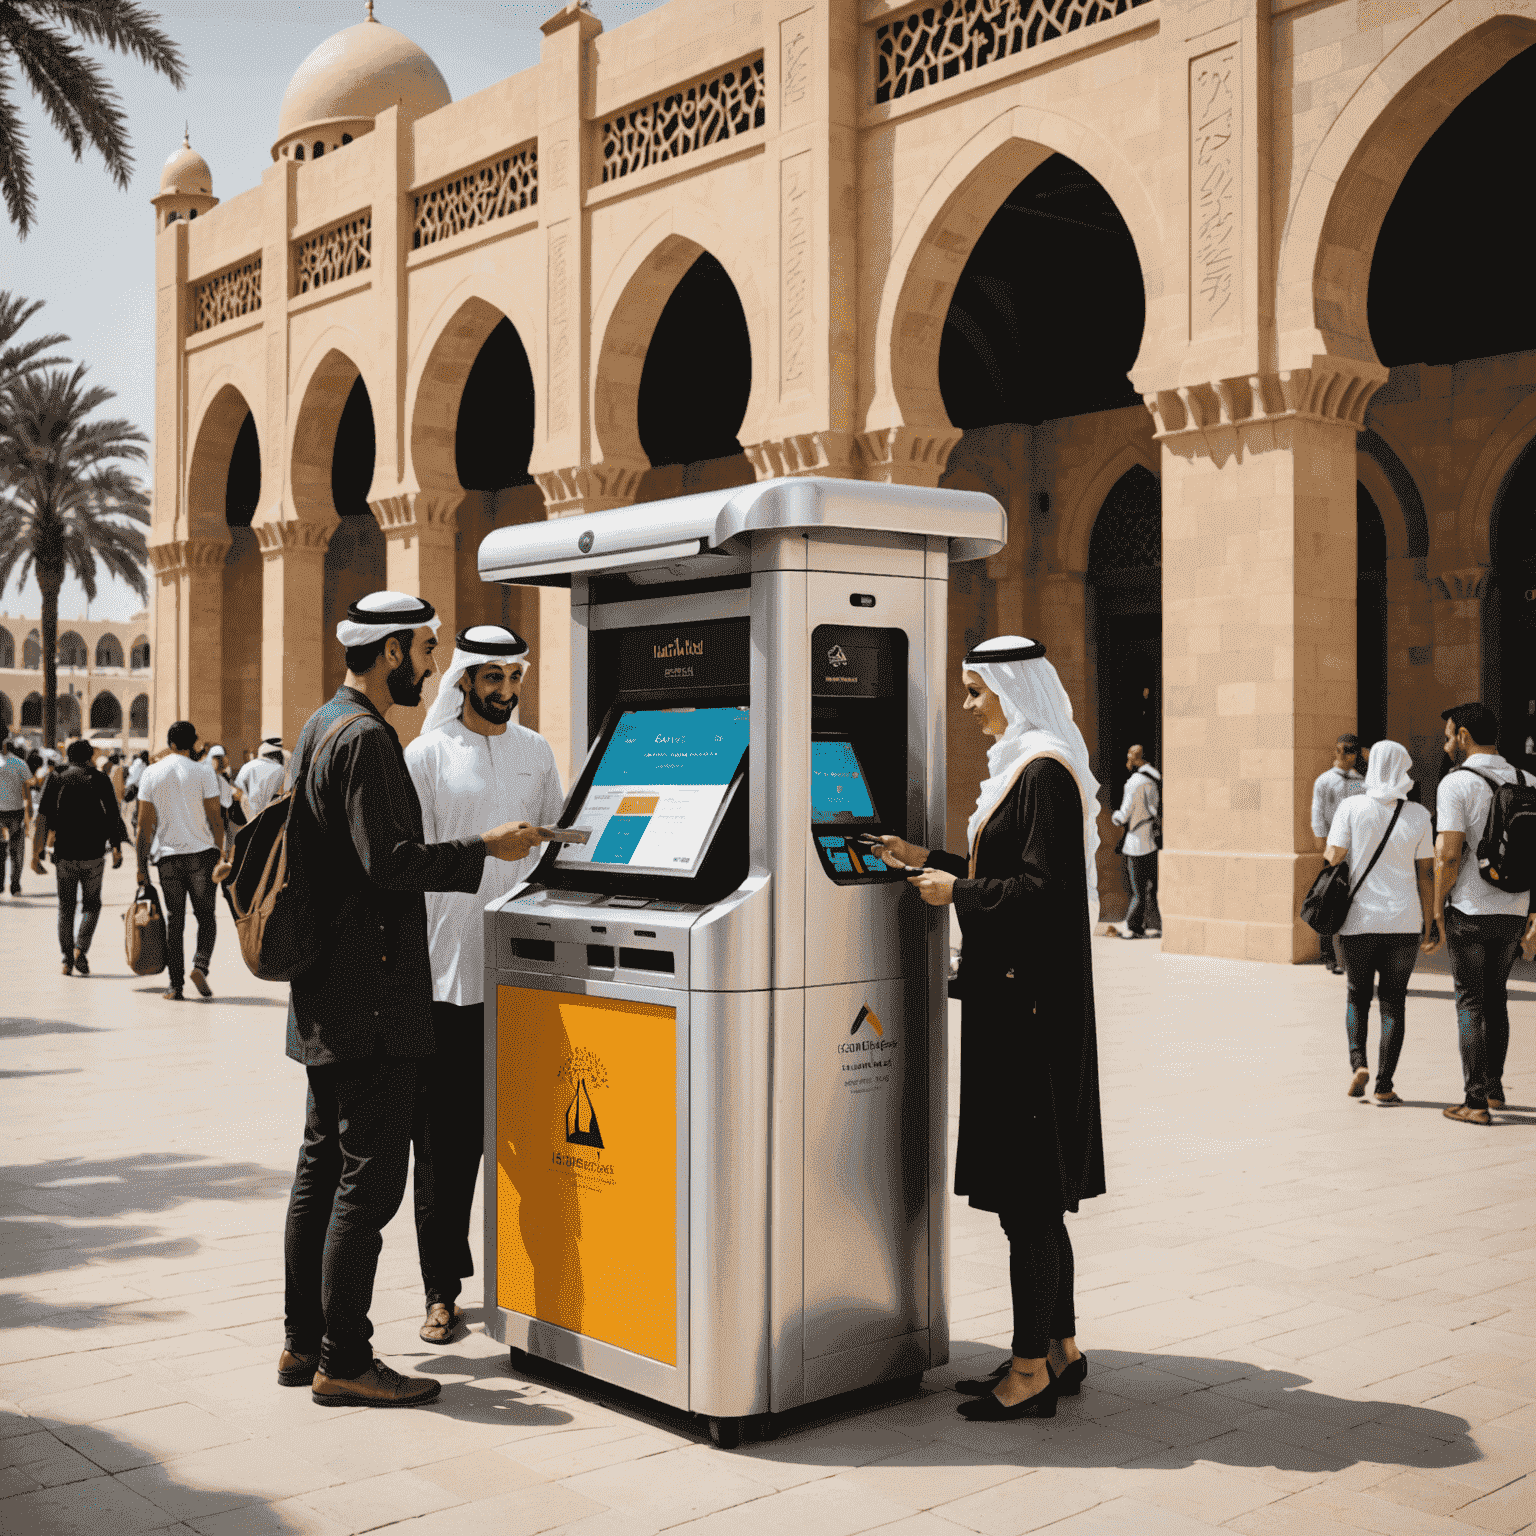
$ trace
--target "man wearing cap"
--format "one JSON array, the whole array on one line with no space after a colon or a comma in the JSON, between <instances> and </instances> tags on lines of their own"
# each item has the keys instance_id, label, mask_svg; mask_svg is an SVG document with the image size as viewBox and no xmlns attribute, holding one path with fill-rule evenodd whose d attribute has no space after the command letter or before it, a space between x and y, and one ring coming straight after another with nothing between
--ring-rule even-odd
<instances>
[{"instance_id":1,"label":"man wearing cap","mask_svg":"<svg viewBox=\"0 0 1536 1536\"><path fill-rule=\"evenodd\" d=\"M485 903L508 893L530 873L535 858L487 865L477 891L432 893L426 896L437 1054L426 1068L413 1137L415 1216L427 1315L419 1335L429 1343L447 1343L463 1325L464 1313L457 1305L463 1278L475 1272L468 1228L483 1144L484 1052L483 1001L483 928ZM527 641L498 624L462 630L421 734L405 751L406 761L420 798L428 839L451 839L504 819L549 826L559 815L565 797L549 742L513 719L530 659Z\"/></svg>"},{"instance_id":2,"label":"man wearing cap","mask_svg":"<svg viewBox=\"0 0 1536 1536\"><path fill-rule=\"evenodd\" d=\"M287 778L280 738L264 740L257 756L241 767L234 784L244 797L247 820L254 820L282 791Z\"/></svg>"},{"instance_id":3,"label":"man wearing cap","mask_svg":"<svg viewBox=\"0 0 1536 1536\"><path fill-rule=\"evenodd\" d=\"M486 859L523 860L539 840L535 828L516 822L447 842L428 842L420 804L397 736L383 716L392 705L415 707L433 665L437 619L431 605L407 594L381 591L352 604L336 631L348 666L343 686L306 722L293 755L297 797L291 831L316 910L331 915L318 962L291 982L287 1054L307 1067L306 1121L285 1231L285 1345L277 1367L280 1385L307 1386L322 1405L409 1406L432 1401L441 1385L433 1379L403 1376L373 1357L369 1311L382 1233L403 1198L420 1071L435 1050L425 891L478 891Z\"/></svg>"}]
</instances>

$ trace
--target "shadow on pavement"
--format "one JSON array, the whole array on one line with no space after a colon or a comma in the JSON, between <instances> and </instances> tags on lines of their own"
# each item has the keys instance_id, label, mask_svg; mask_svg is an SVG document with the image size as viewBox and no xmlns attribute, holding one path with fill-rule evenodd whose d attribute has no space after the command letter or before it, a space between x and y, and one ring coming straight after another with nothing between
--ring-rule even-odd
<instances>
[{"instance_id":1,"label":"shadow on pavement","mask_svg":"<svg viewBox=\"0 0 1536 1536\"><path fill-rule=\"evenodd\" d=\"M59 1020L23 1017L0 1017L0 1038L26 1038L52 1034L73 1034L106 1032L95 1027Z\"/></svg>"},{"instance_id":2,"label":"shadow on pavement","mask_svg":"<svg viewBox=\"0 0 1536 1536\"><path fill-rule=\"evenodd\" d=\"M197 1252L202 1244L193 1236L162 1239L156 1227L120 1218L153 1216L194 1200L267 1200L287 1195L292 1174L249 1162L223 1163L187 1154L149 1153L115 1159L64 1159L0 1167L0 1278L37 1275L95 1264L151 1257L178 1257Z\"/></svg>"},{"instance_id":3,"label":"shadow on pavement","mask_svg":"<svg viewBox=\"0 0 1536 1536\"><path fill-rule=\"evenodd\" d=\"M76 1067L52 1069L12 1069L0 1070L0 1079L24 1078L51 1075L65 1075L78 1073L84 1069Z\"/></svg>"}]
</instances>

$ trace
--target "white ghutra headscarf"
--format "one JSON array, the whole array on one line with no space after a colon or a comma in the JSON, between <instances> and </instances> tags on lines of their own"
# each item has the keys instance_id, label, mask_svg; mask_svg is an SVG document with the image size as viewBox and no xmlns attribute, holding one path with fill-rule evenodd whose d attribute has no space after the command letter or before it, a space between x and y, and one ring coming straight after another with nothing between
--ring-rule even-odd
<instances>
[{"instance_id":1,"label":"white ghutra headscarf","mask_svg":"<svg viewBox=\"0 0 1536 1536\"><path fill-rule=\"evenodd\" d=\"M469 669L490 662L528 666L532 660L528 642L508 628L498 625L479 625L460 631L456 637L452 659L440 678L436 695L427 713L422 730L423 734L460 718L465 697L458 682ZM515 710L512 718L515 722L518 714Z\"/></svg>"},{"instance_id":2,"label":"white ghutra headscarf","mask_svg":"<svg viewBox=\"0 0 1536 1536\"><path fill-rule=\"evenodd\" d=\"M976 673L1000 699L1008 727L988 751L989 777L983 781L967 829L968 848L974 846L978 831L1011 787L1025 763L1048 754L1063 759L1075 777L1083 803L1083 836L1090 928L1099 918L1096 855L1100 839L1097 824L1099 783L1093 775L1084 738L1075 723L1071 702L1053 665L1045 659L1044 644L1011 634L980 643L964 658L961 670Z\"/></svg>"},{"instance_id":3,"label":"white ghutra headscarf","mask_svg":"<svg viewBox=\"0 0 1536 1536\"><path fill-rule=\"evenodd\" d=\"M419 597L395 591L386 590L370 594L348 606L347 617L336 624L336 638L345 647L361 646L383 640L399 631L427 627L435 634L440 625L433 606Z\"/></svg>"}]
</instances>

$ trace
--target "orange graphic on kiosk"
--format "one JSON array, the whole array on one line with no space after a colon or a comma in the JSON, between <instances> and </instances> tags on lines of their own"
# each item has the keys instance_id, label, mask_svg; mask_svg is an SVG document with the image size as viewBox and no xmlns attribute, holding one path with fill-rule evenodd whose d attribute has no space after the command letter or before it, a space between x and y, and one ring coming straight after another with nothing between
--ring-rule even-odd
<instances>
[{"instance_id":1,"label":"orange graphic on kiosk","mask_svg":"<svg viewBox=\"0 0 1536 1536\"><path fill-rule=\"evenodd\" d=\"M677 1058L675 1009L652 1004L503 986L498 991L497 1092L497 1299L501 1307L672 1365L677 1359Z\"/></svg>"}]
</instances>

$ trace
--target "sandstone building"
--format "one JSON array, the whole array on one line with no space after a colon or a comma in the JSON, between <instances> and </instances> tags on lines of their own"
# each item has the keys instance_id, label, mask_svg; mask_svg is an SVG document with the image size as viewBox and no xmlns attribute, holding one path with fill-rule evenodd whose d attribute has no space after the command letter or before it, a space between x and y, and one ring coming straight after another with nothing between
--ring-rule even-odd
<instances>
[{"instance_id":1,"label":"sandstone building","mask_svg":"<svg viewBox=\"0 0 1536 1536\"><path fill-rule=\"evenodd\" d=\"M488 528L779 475L815 473L990 489L1010 510L1009 549L958 576L951 651L988 632L1024 631L1048 642L1107 785L1118 791L1126 745L1142 740L1168 779L1162 902L1169 950L1291 961L1317 952L1294 913L1319 863L1307 822L1310 785L1340 730L1404 740L1432 788L1443 706L1483 694L1503 711L1515 747L1534 729L1536 341L1525 273L1486 178L1511 175L1536 61L1534 0L673 0L611 33L577 3L545 22L539 65L456 103L423 47L368 16L302 62L276 114L271 165L258 185L220 203L206 162L185 146L168 161L157 199L156 647L165 660L153 729L186 715L235 754L276 730L289 741L342 673L334 619L356 593L381 584L421 591L453 627L500 615L531 636L539 667L525 713L570 761L561 596L483 587L473 557ZM981 744L955 709L950 722L952 839L957 847L981 764ZM1124 900L1108 835L1101 879L1107 912Z\"/></svg>"},{"instance_id":2,"label":"sandstone building","mask_svg":"<svg viewBox=\"0 0 1536 1536\"><path fill-rule=\"evenodd\" d=\"M148 745L154 693L149 613L145 610L124 623L109 621L60 621L57 652L58 667L57 728L61 741L84 735L102 746L137 750ZM43 696L40 620L0 613L0 737L13 730L19 738L41 742Z\"/></svg>"}]
</instances>

